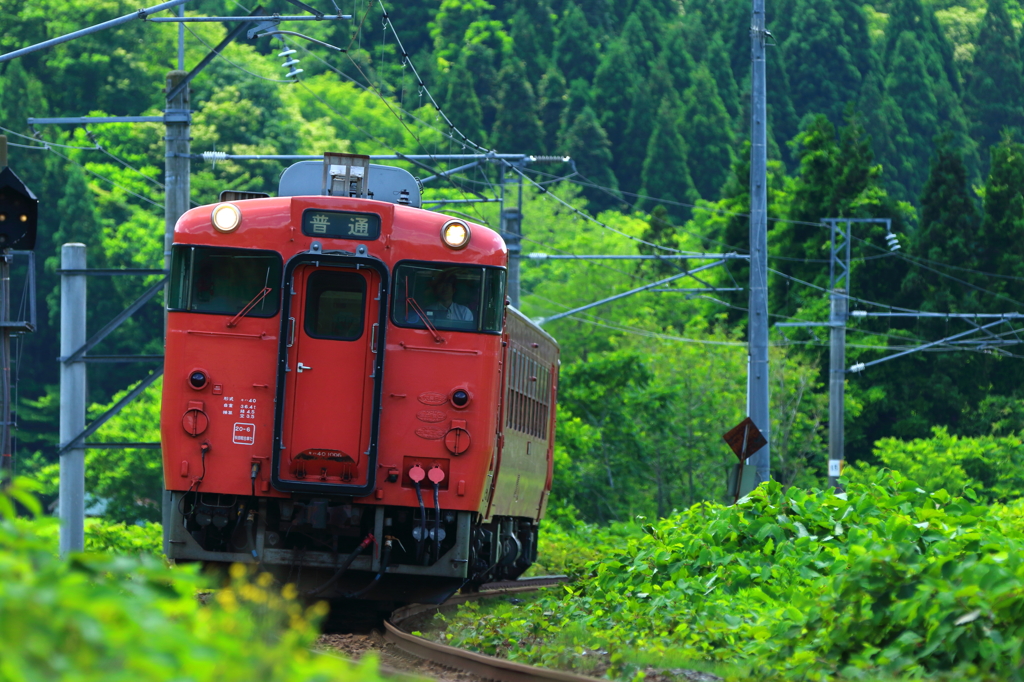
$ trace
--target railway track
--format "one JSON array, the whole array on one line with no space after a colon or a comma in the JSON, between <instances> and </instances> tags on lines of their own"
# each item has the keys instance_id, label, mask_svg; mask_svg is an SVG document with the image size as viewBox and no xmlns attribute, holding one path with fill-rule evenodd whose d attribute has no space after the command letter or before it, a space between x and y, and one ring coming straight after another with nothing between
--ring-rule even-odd
<instances>
[{"instance_id":1,"label":"railway track","mask_svg":"<svg viewBox=\"0 0 1024 682\"><path fill-rule=\"evenodd\" d=\"M483 584L478 592L456 595L441 605L412 605L396 610L385 623L385 640L403 652L445 667L470 673L478 677L499 682L532 682L541 681L564 682L594 682L597 678L562 671L540 668L463 650L434 642L408 632L405 626L426 616L471 601L508 594L532 592L542 588L560 584L567 579L563 576L545 576L511 581Z\"/></svg>"}]
</instances>

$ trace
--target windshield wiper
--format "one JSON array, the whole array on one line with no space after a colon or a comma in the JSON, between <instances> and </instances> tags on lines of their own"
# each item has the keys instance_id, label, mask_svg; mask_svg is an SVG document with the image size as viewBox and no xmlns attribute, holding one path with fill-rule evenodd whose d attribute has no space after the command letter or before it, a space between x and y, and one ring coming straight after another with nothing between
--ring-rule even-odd
<instances>
[{"instance_id":1,"label":"windshield wiper","mask_svg":"<svg viewBox=\"0 0 1024 682\"><path fill-rule=\"evenodd\" d=\"M258 304L269 295L272 290L270 287L265 287L238 313L230 320L228 321L226 326L230 328L236 326L239 320L250 312Z\"/></svg>"},{"instance_id":2,"label":"windshield wiper","mask_svg":"<svg viewBox=\"0 0 1024 682\"><path fill-rule=\"evenodd\" d=\"M440 336L436 328L430 322L425 312L412 296L408 296L406 300L408 304L411 304L414 310L420 319L433 336L437 343L444 343L444 338Z\"/></svg>"}]
</instances>

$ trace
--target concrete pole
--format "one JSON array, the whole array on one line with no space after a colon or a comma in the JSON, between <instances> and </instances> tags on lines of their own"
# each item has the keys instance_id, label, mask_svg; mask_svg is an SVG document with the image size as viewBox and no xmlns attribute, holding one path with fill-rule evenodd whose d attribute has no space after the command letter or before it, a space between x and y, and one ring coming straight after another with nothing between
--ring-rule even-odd
<instances>
[{"instance_id":1,"label":"concrete pole","mask_svg":"<svg viewBox=\"0 0 1024 682\"><path fill-rule=\"evenodd\" d=\"M84 446L66 450L60 460L59 501L59 514L61 522L59 545L61 557L71 552L82 551L84 547L85 457ZM70 363L62 362L60 376L60 415L59 438L62 447L86 429L86 367L83 361ZM79 274L61 274L61 306L60 351L62 357L68 357L86 342L86 276ZM82 270L86 268L86 248L83 243L63 244L61 251L61 270Z\"/></svg>"},{"instance_id":2,"label":"concrete pole","mask_svg":"<svg viewBox=\"0 0 1024 682\"><path fill-rule=\"evenodd\" d=\"M0 444L0 471L8 475L13 474L11 401L11 356L10 343L11 329L5 324L0 327L0 385ZM0 252L0 322L4 323L10 322L10 265L13 257L7 248Z\"/></svg>"},{"instance_id":3,"label":"concrete pole","mask_svg":"<svg viewBox=\"0 0 1024 682\"><path fill-rule=\"evenodd\" d=\"M171 250L176 222L190 207L190 123L167 122L166 126L165 147L165 226L164 270L171 271ZM167 74L165 92L170 92L188 75L184 69L184 23L179 26L179 42L178 69ZM189 88L185 86L180 93L166 103L165 112L188 113L190 104ZM164 532L164 552L168 555L171 517L170 492L164 491L162 502L162 516ZM171 286L165 286L164 338L166 344L167 324L167 304Z\"/></svg>"},{"instance_id":4,"label":"concrete pole","mask_svg":"<svg viewBox=\"0 0 1024 682\"><path fill-rule=\"evenodd\" d=\"M171 254L171 246L173 242L174 227L177 221L190 207L190 124L186 122L168 122L166 126L165 147L165 269L170 270ZM185 87L173 100L167 101L165 113L189 113L189 88ZM166 83L168 92L184 79L187 74L181 70L168 72Z\"/></svg>"},{"instance_id":5,"label":"concrete pole","mask_svg":"<svg viewBox=\"0 0 1024 682\"><path fill-rule=\"evenodd\" d=\"M767 168L766 118L765 0L754 0L750 30L752 56L750 208L749 228L750 258L748 343L749 353L749 415L769 443L748 460L754 470L753 487L770 479L770 438L768 333L769 329L767 294ZM741 493L746 494L751 488L744 486Z\"/></svg>"},{"instance_id":6,"label":"concrete pole","mask_svg":"<svg viewBox=\"0 0 1024 682\"><path fill-rule=\"evenodd\" d=\"M837 288L831 293L830 322L829 425L829 454L828 469L829 483L837 489L841 466L844 457L844 403L845 361L845 339L848 310L848 299L845 289Z\"/></svg>"},{"instance_id":7,"label":"concrete pole","mask_svg":"<svg viewBox=\"0 0 1024 682\"><path fill-rule=\"evenodd\" d=\"M505 190L507 181L504 164L501 166L499 181L501 190L500 217L500 231L507 245L509 257L507 280L507 294L513 307L520 309L520 277L521 243L519 236L521 231L522 176L517 174L519 181L519 187L518 208L507 208Z\"/></svg>"},{"instance_id":8,"label":"concrete pole","mask_svg":"<svg viewBox=\"0 0 1024 682\"><path fill-rule=\"evenodd\" d=\"M10 361L10 329L4 325L0 330L0 347L2 370L0 393L0 439L0 478L8 478L13 472L13 461L11 449L10 388L11 384ZM8 322L10 318L10 261L12 257L6 248L0 255L0 322ZM8 165L7 154L7 137L0 134L0 171Z\"/></svg>"}]
</instances>

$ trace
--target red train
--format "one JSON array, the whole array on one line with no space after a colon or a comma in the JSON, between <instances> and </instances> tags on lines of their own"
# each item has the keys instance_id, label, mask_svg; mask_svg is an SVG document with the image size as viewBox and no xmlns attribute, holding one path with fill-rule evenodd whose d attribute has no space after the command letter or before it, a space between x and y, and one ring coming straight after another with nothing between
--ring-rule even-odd
<instances>
[{"instance_id":1,"label":"red train","mask_svg":"<svg viewBox=\"0 0 1024 682\"><path fill-rule=\"evenodd\" d=\"M162 437L165 484L165 552L170 559L211 563L254 562L313 597L437 602L463 585L519 576L536 558L538 520L543 516L551 484L559 350L556 341L507 303L504 291L508 253L500 236L488 228L419 208L418 182L402 169L370 166L366 157L327 154L324 161L295 164L282 175L279 197L225 192L220 203L190 210L177 222L172 250L162 414Z\"/></svg>"}]
</instances>

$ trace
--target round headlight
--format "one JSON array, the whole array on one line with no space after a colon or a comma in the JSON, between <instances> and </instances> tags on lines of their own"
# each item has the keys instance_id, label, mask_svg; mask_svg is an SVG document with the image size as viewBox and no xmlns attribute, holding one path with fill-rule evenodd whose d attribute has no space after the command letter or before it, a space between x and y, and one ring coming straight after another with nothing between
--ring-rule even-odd
<instances>
[{"instance_id":1,"label":"round headlight","mask_svg":"<svg viewBox=\"0 0 1024 682\"><path fill-rule=\"evenodd\" d=\"M464 222L457 220L450 220L443 225L441 232L442 239L446 245L452 248L459 249L464 247L469 243L471 235L469 226Z\"/></svg>"},{"instance_id":2,"label":"round headlight","mask_svg":"<svg viewBox=\"0 0 1024 682\"><path fill-rule=\"evenodd\" d=\"M241 212L235 205L228 203L218 205L212 210L211 221L215 229L225 233L233 231L239 226L241 219Z\"/></svg>"}]
</instances>

